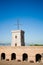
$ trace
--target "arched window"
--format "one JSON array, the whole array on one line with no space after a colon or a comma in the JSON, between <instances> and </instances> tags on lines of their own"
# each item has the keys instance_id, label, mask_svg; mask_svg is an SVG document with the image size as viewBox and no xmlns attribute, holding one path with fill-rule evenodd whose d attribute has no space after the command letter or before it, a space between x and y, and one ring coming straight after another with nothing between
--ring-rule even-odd
<instances>
[{"instance_id":1,"label":"arched window","mask_svg":"<svg viewBox=\"0 0 43 65\"><path fill-rule=\"evenodd\" d=\"M15 60L16 59L16 55L17 54L13 53L11 55L11 60Z\"/></svg>"},{"instance_id":2,"label":"arched window","mask_svg":"<svg viewBox=\"0 0 43 65\"><path fill-rule=\"evenodd\" d=\"M1 60L5 60L5 53L1 53Z\"/></svg>"},{"instance_id":3,"label":"arched window","mask_svg":"<svg viewBox=\"0 0 43 65\"><path fill-rule=\"evenodd\" d=\"M36 54L36 62L40 62L41 60L41 55L40 54Z\"/></svg>"},{"instance_id":4,"label":"arched window","mask_svg":"<svg viewBox=\"0 0 43 65\"><path fill-rule=\"evenodd\" d=\"M27 61L28 60L28 56L25 52L22 56L23 61Z\"/></svg>"}]
</instances>

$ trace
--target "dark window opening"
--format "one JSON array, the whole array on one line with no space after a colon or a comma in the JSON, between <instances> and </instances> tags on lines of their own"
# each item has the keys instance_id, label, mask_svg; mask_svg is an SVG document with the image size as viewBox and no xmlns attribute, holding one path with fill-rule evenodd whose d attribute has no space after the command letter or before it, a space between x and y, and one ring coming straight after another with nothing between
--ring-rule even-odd
<instances>
[{"instance_id":1,"label":"dark window opening","mask_svg":"<svg viewBox=\"0 0 43 65\"><path fill-rule=\"evenodd\" d=\"M41 55L40 54L36 54L36 62L40 62L41 60Z\"/></svg>"},{"instance_id":2,"label":"dark window opening","mask_svg":"<svg viewBox=\"0 0 43 65\"><path fill-rule=\"evenodd\" d=\"M17 36L14 37L17 38Z\"/></svg>"},{"instance_id":3,"label":"dark window opening","mask_svg":"<svg viewBox=\"0 0 43 65\"><path fill-rule=\"evenodd\" d=\"M1 60L5 60L5 53L2 53L1 56Z\"/></svg>"},{"instance_id":4,"label":"dark window opening","mask_svg":"<svg viewBox=\"0 0 43 65\"><path fill-rule=\"evenodd\" d=\"M15 46L17 46L17 43L15 43Z\"/></svg>"},{"instance_id":5,"label":"dark window opening","mask_svg":"<svg viewBox=\"0 0 43 65\"><path fill-rule=\"evenodd\" d=\"M27 61L28 60L28 56L25 52L23 55L23 61Z\"/></svg>"},{"instance_id":6,"label":"dark window opening","mask_svg":"<svg viewBox=\"0 0 43 65\"><path fill-rule=\"evenodd\" d=\"M11 55L11 60L15 60L16 59L16 55L17 54L13 53Z\"/></svg>"}]
</instances>

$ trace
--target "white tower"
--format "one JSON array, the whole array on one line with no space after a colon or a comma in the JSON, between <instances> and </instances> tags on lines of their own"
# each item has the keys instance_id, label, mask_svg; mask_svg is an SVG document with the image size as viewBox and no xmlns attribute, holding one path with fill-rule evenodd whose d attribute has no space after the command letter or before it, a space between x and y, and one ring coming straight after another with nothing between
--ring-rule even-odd
<instances>
[{"instance_id":1,"label":"white tower","mask_svg":"<svg viewBox=\"0 0 43 65\"><path fill-rule=\"evenodd\" d=\"M11 46L25 46L24 39L24 31L20 30L14 30L16 31L12 31L12 41Z\"/></svg>"}]
</instances>

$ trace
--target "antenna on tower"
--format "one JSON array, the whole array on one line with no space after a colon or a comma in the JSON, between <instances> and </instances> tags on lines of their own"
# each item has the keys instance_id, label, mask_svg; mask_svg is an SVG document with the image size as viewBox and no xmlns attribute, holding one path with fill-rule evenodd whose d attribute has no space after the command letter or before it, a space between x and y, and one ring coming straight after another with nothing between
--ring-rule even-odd
<instances>
[{"instance_id":1,"label":"antenna on tower","mask_svg":"<svg viewBox=\"0 0 43 65\"><path fill-rule=\"evenodd\" d=\"M17 28L19 31L19 27L20 23L19 25L19 20L17 20Z\"/></svg>"},{"instance_id":2,"label":"antenna on tower","mask_svg":"<svg viewBox=\"0 0 43 65\"><path fill-rule=\"evenodd\" d=\"M14 25L16 25L18 30L20 29L20 25L22 24L19 24L19 20L17 18L17 24Z\"/></svg>"}]
</instances>

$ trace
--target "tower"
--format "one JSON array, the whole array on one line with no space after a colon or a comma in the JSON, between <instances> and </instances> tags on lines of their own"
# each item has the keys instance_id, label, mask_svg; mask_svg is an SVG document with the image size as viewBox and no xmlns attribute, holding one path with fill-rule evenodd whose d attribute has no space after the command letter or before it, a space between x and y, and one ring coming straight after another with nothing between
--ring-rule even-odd
<instances>
[{"instance_id":1,"label":"tower","mask_svg":"<svg viewBox=\"0 0 43 65\"><path fill-rule=\"evenodd\" d=\"M16 30L12 31L12 42L11 46L25 46L24 39L24 31L20 30Z\"/></svg>"},{"instance_id":2,"label":"tower","mask_svg":"<svg viewBox=\"0 0 43 65\"><path fill-rule=\"evenodd\" d=\"M19 30L19 27L21 24L20 25L18 20L17 19L17 24L14 24L18 26L17 27L18 30L16 30L12 31L12 41L11 46L24 46L25 45L24 40L24 31L23 30Z\"/></svg>"}]
</instances>

